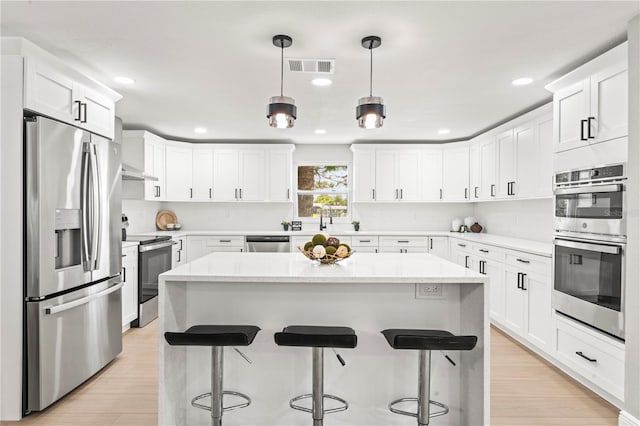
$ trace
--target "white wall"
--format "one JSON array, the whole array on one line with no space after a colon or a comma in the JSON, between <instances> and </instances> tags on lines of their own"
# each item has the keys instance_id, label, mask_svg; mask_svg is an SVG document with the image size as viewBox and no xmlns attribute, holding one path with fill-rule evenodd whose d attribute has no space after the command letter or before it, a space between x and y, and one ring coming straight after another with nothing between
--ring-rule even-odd
<instances>
[{"instance_id":1,"label":"white wall","mask_svg":"<svg viewBox=\"0 0 640 426\"><path fill-rule=\"evenodd\" d=\"M450 229L452 219L456 217L462 218L473 215L474 210L473 205L466 203L408 203L404 204L396 203L383 204L365 203L357 203L353 209L353 219L360 221L360 232L373 231L400 231L404 230L429 231L445 231Z\"/></svg>"},{"instance_id":2,"label":"white wall","mask_svg":"<svg viewBox=\"0 0 640 426\"><path fill-rule=\"evenodd\" d=\"M474 215L484 228L483 232L504 236L528 239L544 242L553 242L553 199L541 199L539 200L498 201L475 204Z\"/></svg>"},{"instance_id":3,"label":"white wall","mask_svg":"<svg viewBox=\"0 0 640 426\"><path fill-rule=\"evenodd\" d=\"M129 220L130 225L127 231L130 234L155 231L156 230L155 221L156 215L158 211L163 209L161 203L156 201L130 200L122 200L122 212L126 214Z\"/></svg>"}]
</instances>

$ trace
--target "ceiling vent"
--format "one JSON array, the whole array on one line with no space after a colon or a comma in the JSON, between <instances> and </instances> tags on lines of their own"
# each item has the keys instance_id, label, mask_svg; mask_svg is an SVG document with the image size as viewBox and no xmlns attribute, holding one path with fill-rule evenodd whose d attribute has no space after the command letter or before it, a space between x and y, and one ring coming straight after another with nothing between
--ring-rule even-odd
<instances>
[{"instance_id":1,"label":"ceiling vent","mask_svg":"<svg viewBox=\"0 0 640 426\"><path fill-rule=\"evenodd\" d=\"M330 74L334 74L335 64L335 59L315 59L293 58L288 58L289 67L290 71L295 72L313 73Z\"/></svg>"}]
</instances>

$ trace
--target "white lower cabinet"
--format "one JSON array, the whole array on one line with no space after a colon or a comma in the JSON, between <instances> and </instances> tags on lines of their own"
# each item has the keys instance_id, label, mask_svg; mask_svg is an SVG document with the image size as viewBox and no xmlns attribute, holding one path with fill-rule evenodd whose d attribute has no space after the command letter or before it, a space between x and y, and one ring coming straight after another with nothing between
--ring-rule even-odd
<instances>
[{"instance_id":1,"label":"white lower cabinet","mask_svg":"<svg viewBox=\"0 0 640 426\"><path fill-rule=\"evenodd\" d=\"M378 236L365 235L352 236L352 242L351 247L353 251L361 253L379 253L379 240Z\"/></svg>"},{"instance_id":2,"label":"white lower cabinet","mask_svg":"<svg viewBox=\"0 0 640 426\"><path fill-rule=\"evenodd\" d=\"M428 251L429 253L445 259L449 259L449 248L448 237L433 237L429 236L428 239Z\"/></svg>"},{"instance_id":3,"label":"white lower cabinet","mask_svg":"<svg viewBox=\"0 0 640 426\"><path fill-rule=\"evenodd\" d=\"M121 274L123 282L122 293L122 327L123 331L130 327L130 323L138 318L138 246L130 246L122 249L122 270Z\"/></svg>"},{"instance_id":4,"label":"white lower cabinet","mask_svg":"<svg viewBox=\"0 0 640 426\"><path fill-rule=\"evenodd\" d=\"M186 252L187 244L187 236L182 236L184 237L173 238L173 241L177 243L172 246L172 269L182 265L187 262L187 256Z\"/></svg>"},{"instance_id":5,"label":"white lower cabinet","mask_svg":"<svg viewBox=\"0 0 640 426\"><path fill-rule=\"evenodd\" d=\"M555 326L555 357L565 365L621 401L624 401L624 376L625 348L623 343L613 338L606 336L569 319L556 314L554 318Z\"/></svg>"},{"instance_id":6,"label":"white lower cabinet","mask_svg":"<svg viewBox=\"0 0 640 426\"><path fill-rule=\"evenodd\" d=\"M222 235L218 236L187 236L187 250L189 257L189 261L192 261L213 252L244 252L244 236L227 236Z\"/></svg>"}]
</instances>

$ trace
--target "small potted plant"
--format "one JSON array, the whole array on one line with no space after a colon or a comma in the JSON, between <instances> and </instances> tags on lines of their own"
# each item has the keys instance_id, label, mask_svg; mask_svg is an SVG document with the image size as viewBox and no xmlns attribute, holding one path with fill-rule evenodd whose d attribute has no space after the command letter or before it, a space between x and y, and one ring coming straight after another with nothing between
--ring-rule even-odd
<instances>
[{"instance_id":1,"label":"small potted plant","mask_svg":"<svg viewBox=\"0 0 640 426\"><path fill-rule=\"evenodd\" d=\"M288 221L284 221L284 219L281 223L281 224L283 227L284 231L288 231L290 224Z\"/></svg>"},{"instance_id":2,"label":"small potted plant","mask_svg":"<svg viewBox=\"0 0 640 426\"><path fill-rule=\"evenodd\" d=\"M354 230L357 231L359 231L360 226L360 222L358 221L352 221L352 225L354 226Z\"/></svg>"}]
</instances>

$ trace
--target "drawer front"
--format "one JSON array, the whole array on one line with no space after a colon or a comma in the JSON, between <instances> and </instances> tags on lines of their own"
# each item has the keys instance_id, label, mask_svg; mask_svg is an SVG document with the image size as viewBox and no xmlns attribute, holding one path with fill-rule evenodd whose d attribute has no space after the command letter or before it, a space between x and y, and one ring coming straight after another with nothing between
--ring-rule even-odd
<instances>
[{"instance_id":1,"label":"drawer front","mask_svg":"<svg viewBox=\"0 0 640 426\"><path fill-rule=\"evenodd\" d=\"M472 250L474 254L481 258L494 260L500 262L505 262L505 258L506 254L504 250L493 246L483 245L478 245L476 244L472 246Z\"/></svg>"},{"instance_id":2,"label":"drawer front","mask_svg":"<svg viewBox=\"0 0 640 426\"><path fill-rule=\"evenodd\" d=\"M414 237L392 236L386 236L384 237L380 237L380 246L387 248L394 248L417 247L428 247L428 237Z\"/></svg>"},{"instance_id":3,"label":"drawer front","mask_svg":"<svg viewBox=\"0 0 640 426\"><path fill-rule=\"evenodd\" d=\"M378 247L378 236L364 235L359 236L353 236L351 245L355 247Z\"/></svg>"},{"instance_id":4,"label":"drawer front","mask_svg":"<svg viewBox=\"0 0 640 426\"><path fill-rule=\"evenodd\" d=\"M508 250L506 253L506 263L517 268L522 271L540 274L547 276L551 275L551 259L546 257L533 255L516 251Z\"/></svg>"},{"instance_id":5,"label":"drawer front","mask_svg":"<svg viewBox=\"0 0 640 426\"><path fill-rule=\"evenodd\" d=\"M577 372L614 396L622 400L624 396L624 350L613 342L608 342L606 337L598 338L560 319L557 323L556 338L558 359Z\"/></svg>"},{"instance_id":6,"label":"drawer front","mask_svg":"<svg viewBox=\"0 0 640 426\"><path fill-rule=\"evenodd\" d=\"M467 241L455 239L450 239L450 242L451 252L458 251L473 254L473 247L471 243Z\"/></svg>"},{"instance_id":7,"label":"drawer front","mask_svg":"<svg viewBox=\"0 0 640 426\"><path fill-rule=\"evenodd\" d=\"M245 243L245 238L242 236L207 236L205 243L207 247L211 247L238 246L244 247Z\"/></svg>"}]
</instances>

